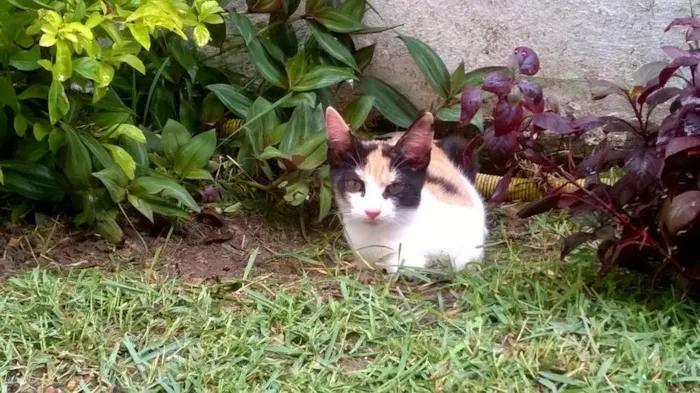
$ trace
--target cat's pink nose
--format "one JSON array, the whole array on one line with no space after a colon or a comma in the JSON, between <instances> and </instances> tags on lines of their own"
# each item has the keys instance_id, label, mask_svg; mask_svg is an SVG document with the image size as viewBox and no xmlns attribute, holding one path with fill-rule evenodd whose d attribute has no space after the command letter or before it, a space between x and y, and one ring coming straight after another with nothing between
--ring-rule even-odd
<instances>
[{"instance_id":1,"label":"cat's pink nose","mask_svg":"<svg viewBox=\"0 0 700 393\"><path fill-rule=\"evenodd\" d=\"M373 219L377 218L380 214L381 213L380 211L370 210L365 210L365 214L371 219Z\"/></svg>"}]
</instances>

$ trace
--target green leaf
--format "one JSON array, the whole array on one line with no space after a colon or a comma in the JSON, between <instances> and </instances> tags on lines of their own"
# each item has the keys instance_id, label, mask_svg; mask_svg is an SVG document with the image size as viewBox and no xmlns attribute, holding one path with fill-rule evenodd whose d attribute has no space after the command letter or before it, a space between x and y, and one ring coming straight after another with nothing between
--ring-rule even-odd
<instances>
[{"instance_id":1,"label":"green leaf","mask_svg":"<svg viewBox=\"0 0 700 393\"><path fill-rule=\"evenodd\" d=\"M300 82L306 73L307 71L307 61L306 54L303 49L293 57L286 61L286 68L289 82L292 86Z\"/></svg>"},{"instance_id":2,"label":"green leaf","mask_svg":"<svg viewBox=\"0 0 700 393\"><path fill-rule=\"evenodd\" d=\"M184 174L185 179L196 180L207 180L212 181L214 180L210 172L204 169L200 168L196 169L194 169Z\"/></svg>"},{"instance_id":3,"label":"green leaf","mask_svg":"<svg viewBox=\"0 0 700 393\"><path fill-rule=\"evenodd\" d=\"M36 45L30 50L24 50L16 53L10 57L10 65L17 69L21 71L33 71L38 69L42 67L37 63L40 59L40 46Z\"/></svg>"},{"instance_id":4,"label":"green leaf","mask_svg":"<svg viewBox=\"0 0 700 393\"><path fill-rule=\"evenodd\" d=\"M211 35L209 31L205 25L199 22L195 27L193 33L196 45L199 47L203 47L211 40Z\"/></svg>"},{"instance_id":5,"label":"green leaf","mask_svg":"<svg viewBox=\"0 0 700 393\"><path fill-rule=\"evenodd\" d=\"M309 15L317 15L327 10L328 6L325 0L307 0L305 3L305 13Z\"/></svg>"},{"instance_id":6,"label":"green leaf","mask_svg":"<svg viewBox=\"0 0 700 393\"><path fill-rule=\"evenodd\" d=\"M403 128L407 128L417 119L419 112L411 102L395 89L379 79L369 76L361 76L360 81L361 87L364 93L375 98L375 106L383 116L393 123Z\"/></svg>"},{"instance_id":7,"label":"green leaf","mask_svg":"<svg viewBox=\"0 0 700 393\"><path fill-rule=\"evenodd\" d=\"M114 202L119 203L123 200L126 194L126 187L128 184L128 180L123 171L120 168L116 167L106 168L98 172L92 173L93 176L100 180L103 185L107 188L111 198Z\"/></svg>"},{"instance_id":8,"label":"green leaf","mask_svg":"<svg viewBox=\"0 0 700 393\"><path fill-rule=\"evenodd\" d=\"M108 144L101 144L109 150L117 164L124 172L129 180L133 180L135 178L136 162L128 152L121 147L116 145Z\"/></svg>"},{"instance_id":9,"label":"green leaf","mask_svg":"<svg viewBox=\"0 0 700 393\"><path fill-rule=\"evenodd\" d=\"M343 81L355 79L354 73L350 69L332 66L317 66L307 73L297 85L292 86L291 90L296 91L309 91L335 85Z\"/></svg>"},{"instance_id":10,"label":"green leaf","mask_svg":"<svg viewBox=\"0 0 700 393\"><path fill-rule=\"evenodd\" d=\"M231 12L232 21L245 41L249 56L256 68L263 78L272 84L285 90L288 84L285 72L275 63L272 60L260 41L256 36L254 27L248 18L235 12Z\"/></svg>"},{"instance_id":11,"label":"green leaf","mask_svg":"<svg viewBox=\"0 0 700 393\"><path fill-rule=\"evenodd\" d=\"M327 10L319 14L314 15L316 20L329 30L338 33L353 33L362 31L368 29L360 21L349 14L334 10Z\"/></svg>"},{"instance_id":12,"label":"green leaf","mask_svg":"<svg viewBox=\"0 0 700 393\"><path fill-rule=\"evenodd\" d=\"M175 157L173 170L176 172L183 175L197 169L201 169L206 165L213 154L216 147L216 133L214 129L195 136L182 148L178 152Z\"/></svg>"},{"instance_id":13,"label":"green leaf","mask_svg":"<svg viewBox=\"0 0 700 393\"><path fill-rule=\"evenodd\" d=\"M37 141L42 141L51 132L52 128L48 122L44 121L38 121L34 123L33 128L33 132L34 136Z\"/></svg>"},{"instance_id":14,"label":"green leaf","mask_svg":"<svg viewBox=\"0 0 700 393\"><path fill-rule=\"evenodd\" d=\"M316 102L317 98L315 92L303 92L301 93L296 93L283 103L280 106L284 108L293 108L297 106L303 102L310 106L314 106Z\"/></svg>"},{"instance_id":15,"label":"green leaf","mask_svg":"<svg viewBox=\"0 0 700 393\"><path fill-rule=\"evenodd\" d=\"M450 98L450 75L443 61L431 47L419 40L411 37L403 36L399 36L406 46L409 52L421 71L427 79L434 91L444 98Z\"/></svg>"},{"instance_id":16,"label":"green leaf","mask_svg":"<svg viewBox=\"0 0 700 393\"><path fill-rule=\"evenodd\" d=\"M343 110L342 115L343 119L350 125L352 131L359 129L364 123L366 119L373 107L375 102L375 98L371 96L362 96L354 100Z\"/></svg>"},{"instance_id":17,"label":"green leaf","mask_svg":"<svg viewBox=\"0 0 700 393\"><path fill-rule=\"evenodd\" d=\"M295 108L287 125L286 130L278 147L278 148L283 154L290 155L295 147L307 134L311 132L312 122L311 117L313 115L309 106L305 104L301 104Z\"/></svg>"},{"instance_id":18,"label":"green leaf","mask_svg":"<svg viewBox=\"0 0 700 393\"><path fill-rule=\"evenodd\" d=\"M117 223L113 218L109 217L105 217L105 218L98 220L95 225L95 230L103 237L112 243L116 243L120 242L123 236L123 232Z\"/></svg>"},{"instance_id":19,"label":"green leaf","mask_svg":"<svg viewBox=\"0 0 700 393\"><path fill-rule=\"evenodd\" d=\"M65 132L66 140L66 151L64 167L64 172L73 186L79 189L89 189L92 169L92 161L87 149L76 132L72 127L62 124Z\"/></svg>"},{"instance_id":20,"label":"green leaf","mask_svg":"<svg viewBox=\"0 0 700 393\"><path fill-rule=\"evenodd\" d=\"M357 71L361 70L351 52L336 38L322 30L316 22L309 21L309 26L314 37L323 50L332 57Z\"/></svg>"},{"instance_id":21,"label":"green leaf","mask_svg":"<svg viewBox=\"0 0 700 393\"><path fill-rule=\"evenodd\" d=\"M174 36L170 42L170 46L171 52L176 61L186 70L193 81L195 80L197 71L199 67L197 56L197 49L192 43L177 36Z\"/></svg>"},{"instance_id":22,"label":"green leaf","mask_svg":"<svg viewBox=\"0 0 700 393\"><path fill-rule=\"evenodd\" d=\"M56 41L56 53L55 62L52 71L54 75L54 79L58 80L60 82L64 81L71 77L72 73L72 65L71 52L67 44L62 40Z\"/></svg>"},{"instance_id":23,"label":"green leaf","mask_svg":"<svg viewBox=\"0 0 700 393\"><path fill-rule=\"evenodd\" d=\"M113 79L115 71L113 67L107 63L102 60L99 64L99 69L98 78L96 82L98 82L98 86L103 88L109 86Z\"/></svg>"},{"instance_id":24,"label":"green leaf","mask_svg":"<svg viewBox=\"0 0 700 393\"><path fill-rule=\"evenodd\" d=\"M252 154L258 156L264 148L264 142L265 136L273 131L280 123L279 117L274 109L274 105L262 97L259 97L250 108L247 119L245 132L252 150Z\"/></svg>"},{"instance_id":25,"label":"green leaf","mask_svg":"<svg viewBox=\"0 0 700 393\"><path fill-rule=\"evenodd\" d=\"M62 129L58 128L53 128L50 133L48 142L50 150L54 155L57 153L60 148L64 146L66 142L65 133Z\"/></svg>"},{"instance_id":26,"label":"green leaf","mask_svg":"<svg viewBox=\"0 0 700 393\"><path fill-rule=\"evenodd\" d=\"M359 49L355 52L354 57L361 71L364 71L369 64L370 64L373 57L376 44L372 44Z\"/></svg>"},{"instance_id":27,"label":"green leaf","mask_svg":"<svg viewBox=\"0 0 700 393\"><path fill-rule=\"evenodd\" d=\"M35 99L42 99L46 100L48 97L49 89L46 85L42 84L32 84L23 91L16 98L20 100Z\"/></svg>"},{"instance_id":28,"label":"green leaf","mask_svg":"<svg viewBox=\"0 0 700 393\"><path fill-rule=\"evenodd\" d=\"M141 197L145 195L152 195L161 194L165 197L173 198L192 210L198 212L200 211L200 207L196 203L189 193L181 186L174 181L170 179L159 177L154 177L144 176L136 179L131 183L130 187L133 193Z\"/></svg>"},{"instance_id":29,"label":"green leaf","mask_svg":"<svg viewBox=\"0 0 700 393\"><path fill-rule=\"evenodd\" d=\"M332 206L333 194L331 187L327 182L323 182L320 190L319 207L319 216L318 220L319 222L329 215Z\"/></svg>"},{"instance_id":30,"label":"green leaf","mask_svg":"<svg viewBox=\"0 0 700 393\"><path fill-rule=\"evenodd\" d=\"M3 173L3 184L0 189L5 190L10 192L32 200L57 202L61 201L66 197L60 179L59 174L45 166L34 162L26 161L0 161L0 168Z\"/></svg>"},{"instance_id":31,"label":"green leaf","mask_svg":"<svg viewBox=\"0 0 700 393\"><path fill-rule=\"evenodd\" d=\"M51 84L49 90L48 103L50 120L52 125L57 123L56 122L67 114L70 108L68 98L66 94L62 83L54 80Z\"/></svg>"},{"instance_id":32,"label":"green leaf","mask_svg":"<svg viewBox=\"0 0 700 393\"><path fill-rule=\"evenodd\" d=\"M149 33L147 27L139 22L127 24L129 30L136 41L146 50L150 50L151 43Z\"/></svg>"},{"instance_id":33,"label":"green leaf","mask_svg":"<svg viewBox=\"0 0 700 393\"><path fill-rule=\"evenodd\" d=\"M317 168L325 162L327 158L327 143L324 141L321 146L320 146L305 158L305 160L299 165L298 169L303 170L312 170Z\"/></svg>"},{"instance_id":34,"label":"green leaf","mask_svg":"<svg viewBox=\"0 0 700 393\"><path fill-rule=\"evenodd\" d=\"M236 87L232 85L222 84L213 84L206 87L215 94L224 106L237 116L241 118L246 118L248 115L248 111L253 102Z\"/></svg>"},{"instance_id":35,"label":"green leaf","mask_svg":"<svg viewBox=\"0 0 700 393\"><path fill-rule=\"evenodd\" d=\"M118 61L126 63L130 66L144 75L146 74L145 66L143 62L137 56L130 54L118 56L113 59Z\"/></svg>"},{"instance_id":36,"label":"green leaf","mask_svg":"<svg viewBox=\"0 0 700 393\"><path fill-rule=\"evenodd\" d=\"M15 115L13 122L15 132L18 136L22 137L25 135L28 125L27 120L23 115L19 113Z\"/></svg>"},{"instance_id":37,"label":"green leaf","mask_svg":"<svg viewBox=\"0 0 700 393\"><path fill-rule=\"evenodd\" d=\"M4 175L2 169L2 167L0 167L0 185L4 185Z\"/></svg>"},{"instance_id":38,"label":"green leaf","mask_svg":"<svg viewBox=\"0 0 700 393\"><path fill-rule=\"evenodd\" d=\"M150 221L154 223L153 210L148 203L144 200L135 195L129 194L128 199L129 203Z\"/></svg>"},{"instance_id":39,"label":"green leaf","mask_svg":"<svg viewBox=\"0 0 700 393\"><path fill-rule=\"evenodd\" d=\"M465 64L463 60L452 74L450 81L450 96L454 97L462 92L466 83Z\"/></svg>"},{"instance_id":40,"label":"green leaf","mask_svg":"<svg viewBox=\"0 0 700 393\"><path fill-rule=\"evenodd\" d=\"M4 106L8 106L12 109L16 109L18 107L16 94L11 80L4 76L0 76L0 109Z\"/></svg>"},{"instance_id":41,"label":"green leaf","mask_svg":"<svg viewBox=\"0 0 700 393\"><path fill-rule=\"evenodd\" d=\"M272 146L267 146L261 154L256 157L260 160L266 160L278 158L282 158L286 159L291 160L292 157L290 155L283 153L276 148Z\"/></svg>"},{"instance_id":42,"label":"green leaf","mask_svg":"<svg viewBox=\"0 0 700 393\"><path fill-rule=\"evenodd\" d=\"M322 132L317 132L312 136L306 137L302 142L301 140L295 145L291 151L290 156L299 156L306 157L310 155L326 142L326 134Z\"/></svg>"},{"instance_id":43,"label":"green leaf","mask_svg":"<svg viewBox=\"0 0 700 393\"><path fill-rule=\"evenodd\" d=\"M189 220L190 218L189 214L185 210L179 206L175 204L162 199L158 197L146 195L147 196L140 196L141 199L148 204L149 208L153 210L154 213L168 217Z\"/></svg>"},{"instance_id":44,"label":"green leaf","mask_svg":"<svg viewBox=\"0 0 700 393\"><path fill-rule=\"evenodd\" d=\"M142 143L146 144L146 139L144 134L142 130L135 126L131 124L119 124L116 128L109 136L113 138L117 138L122 135L123 135L136 141Z\"/></svg>"},{"instance_id":45,"label":"green leaf","mask_svg":"<svg viewBox=\"0 0 700 393\"><path fill-rule=\"evenodd\" d=\"M109 151L95 139L92 135L84 134L78 134L82 142L87 148L92 155L95 161L103 168L119 167L118 166L112 157Z\"/></svg>"},{"instance_id":46,"label":"green leaf","mask_svg":"<svg viewBox=\"0 0 700 393\"><path fill-rule=\"evenodd\" d=\"M142 143L123 135L119 139L119 145L126 150L128 154L132 157L137 165L137 167L148 168L150 164L148 154L148 149L146 143Z\"/></svg>"},{"instance_id":47,"label":"green leaf","mask_svg":"<svg viewBox=\"0 0 700 393\"><path fill-rule=\"evenodd\" d=\"M439 109L436 114L437 119L447 122L459 122L461 114L461 104L458 103L450 107L444 108Z\"/></svg>"},{"instance_id":48,"label":"green leaf","mask_svg":"<svg viewBox=\"0 0 700 393\"><path fill-rule=\"evenodd\" d=\"M367 0L344 0L340 7L339 11L361 22L367 7Z\"/></svg>"},{"instance_id":49,"label":"green leaf","mask_svg":"<svg viewBox=\"0 0 700 393\"><path fill-rule=\"evenodd\" d=\"M100 67L99 63L96 59L89 57L81 57L73 60L72 65L73 70L83 77L95 81L99 81L100 75Z\"/></svg>"},{"instance_id":50,"label":"green leaf","mask_svg":"<svg viewBox=\"0 0 700 393\"><path fill-rule=\"evenodd\" d=\"M181 124L174 120L170 119L167 122L162 131L162 141L165 157L172 162L173 162L179 150L185 146L190 140L192 138L188 130Z\"/></svg>"}]
</instances>

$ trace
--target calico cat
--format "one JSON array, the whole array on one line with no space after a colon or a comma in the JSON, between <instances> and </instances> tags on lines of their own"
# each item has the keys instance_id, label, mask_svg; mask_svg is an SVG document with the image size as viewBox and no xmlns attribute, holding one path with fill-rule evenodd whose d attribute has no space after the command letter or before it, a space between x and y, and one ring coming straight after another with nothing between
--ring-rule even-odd
<instances>
[{"instance_id":1,"label":"calico cat","mask_svg":"<svg viewBox=\"0 0 700 393\"><path fill-rule=\"evenodd\" d=\"M439 142L434 142L433 117L430 113L423 114L403 135L387 140L362 141L352 135L348 126L336 110L329 106L325 116L328 141L328 154L335 200L341 214L347 240L357 256L366 262L380 264L389 272L394 272L400 267L423 268L442 258L448 258L454 270L461 270L471 262L481 260L486 233L484 203L470 181L463 165L464 139L452 137Z\"/></svg>"}]
</instances>

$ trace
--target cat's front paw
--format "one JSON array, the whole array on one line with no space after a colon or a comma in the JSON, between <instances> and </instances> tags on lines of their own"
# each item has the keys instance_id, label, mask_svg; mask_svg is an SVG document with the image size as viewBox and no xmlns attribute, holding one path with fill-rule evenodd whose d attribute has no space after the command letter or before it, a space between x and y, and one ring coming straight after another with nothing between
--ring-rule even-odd
<instances>
[{"instance_id":1,"label":"cat's front paw","mask_svg":"<svg viewBox=\"0 0 700 393\"><path fill-rule=\"evenodd\" d=\"M399 257L393 258L388 262L383 265L384 269L389 273L393 273L397 272L401 268L426 268L428 265L428 259L425 255L418 253L404 253Z\"/></svg>"}]
</instances>

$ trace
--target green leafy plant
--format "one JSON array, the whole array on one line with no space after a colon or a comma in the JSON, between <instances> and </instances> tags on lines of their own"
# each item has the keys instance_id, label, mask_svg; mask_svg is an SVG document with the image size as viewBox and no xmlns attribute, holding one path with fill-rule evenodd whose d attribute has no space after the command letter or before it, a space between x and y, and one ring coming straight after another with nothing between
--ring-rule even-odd
<instances>
[{"instance_id":1,"label":"green leafy plant","mask_svg":"<svg viewBox=\"0 0 700 393\"><path fill-rule=\"evenodd\" d=\"M231 11L232 23L243 42L246 53L256 72L245 86L226 84L213 84L206 87L230 113L243 121L235 131L226 134L226 145L234 150L234 162L247 176L246 184L279 195L281 200L294 206L302 206L306 201L318 196L320 200L320 219L330 212L331 194L325 163L327 150L323 109L329 105L336 105L335 96L340 85L349 84L352 88L359 79L363 94L356 96L342 111L354 130L360 129L377 101L376 96L364 88L364 84L388 86L373 78L362 76L362 71L370 64L375 45L357 48L352 39L353 35L381 32L389 27L368 27L361 22L368 5L365 0L346 0L342 2L307 1L303 10L298 10L299 2L278 0L247 2L249 14L268 14L268 24L257 29L248 16ZM310 33L302 38L297 32L304 23Z\"/></svg>"},{"instance_id":2,"label":"green leafy plant","mask_svg":"<svg viewBox=\"0 0 700 393\"><path fill-rule=\"evenodd\" d=\"M431 110L435 112L437 119L444 122L455 123L460 122L461 107L460 102L460 97L464 89L481 85L486 75L492 72L502 71L506 67L494 66L489 66L467 71L464 62L460 63L456 69L450 73L444 62L432 47L418 39L406 36L399 36L400 40L404 43L409 53L432 89L437 95ZM383 116L395 124L403 128L408 127L416 118L418 111L410 101L390 86L372 77L364 77L361 81L363 90L368 94L376 98L376 106ZM480 112L471 119L471 125L483 132L483 117Z\"/></svg>"},{"instance_id":3,"label":"green leafy plant","mask_svg":"<svg viewBox=\"0 0 700 393\"><path fill-rule=\"evenodd\" d=\"M122 235L116 217L125 200L152 221L154 213L175 217L187 217L187 209L198 211L198 207L182 183L186 179L212 179L205 168L214 151L217 138L212 130L193 137L189 132L206 129L207 123L198 117L196 102L207 93L202 85L225 80L223 76L200 64L195 48L209 43L223 24L222 9L216 1L195 0L191 2L177 0L109 1L74 0L41 2L25 0L14 0L0 4L0 130L0 192L13 206L13 219L22 218L37 204L48 203L55 208L67 207L76 224L92 226L107 239L118 241Z\"/></svg>"}]
</instances>

